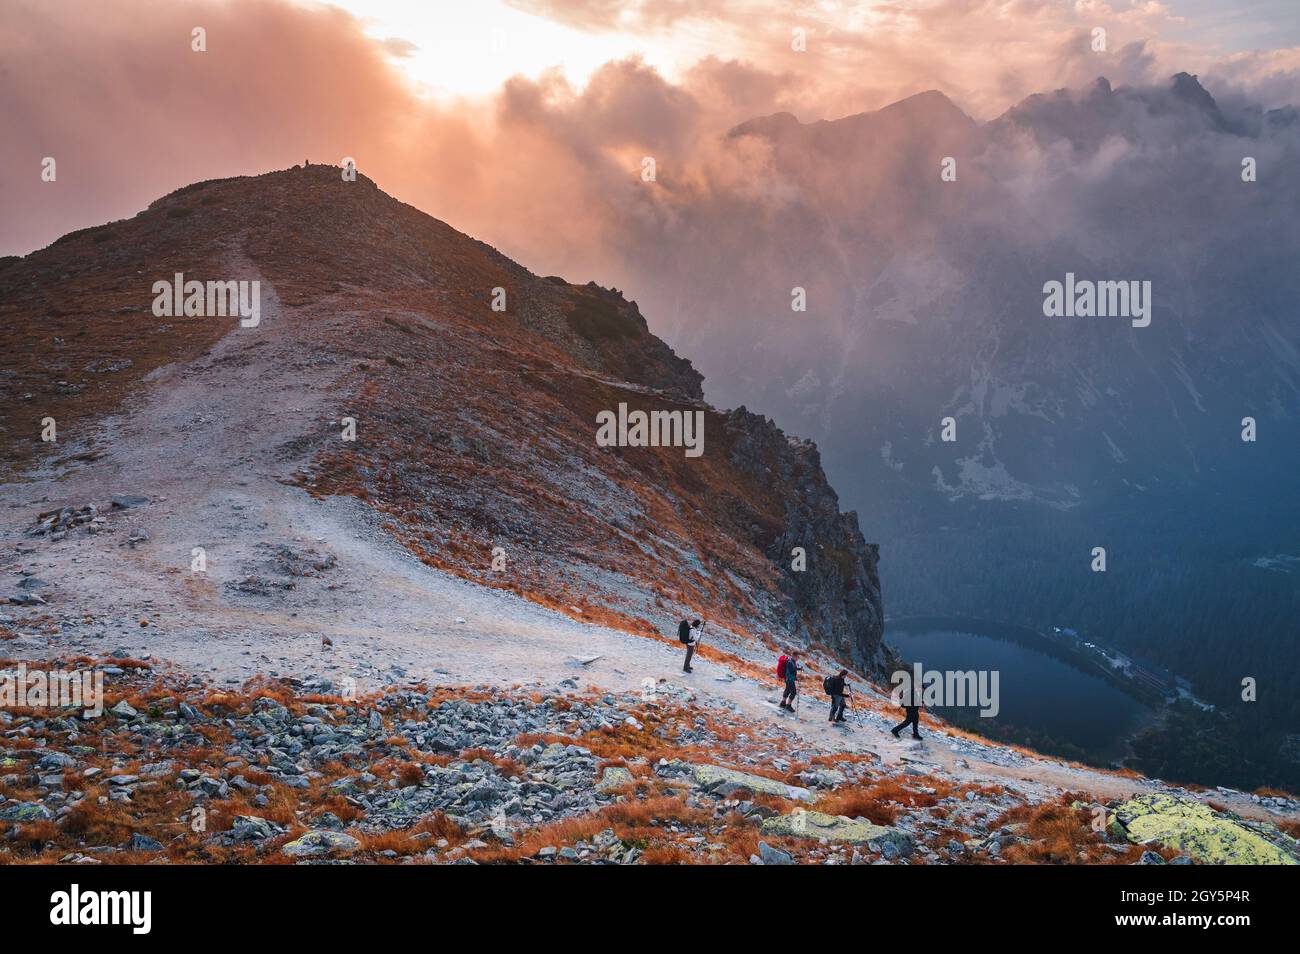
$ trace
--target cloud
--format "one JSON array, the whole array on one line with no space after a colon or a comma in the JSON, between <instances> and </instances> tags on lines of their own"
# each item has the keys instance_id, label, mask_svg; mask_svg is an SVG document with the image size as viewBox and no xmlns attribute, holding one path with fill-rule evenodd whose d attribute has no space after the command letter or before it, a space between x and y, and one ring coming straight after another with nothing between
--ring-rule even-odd
<instances>
[{"instance_id":1,"label":"cloud","mask_svg":"<svg viewBox=\"0 0 1300 954\"><path fill-rule=\"evenodd\" d=\"M381 47L390 55L394 57L403 58L414 55L419 49L418 45L406 39L399 37L390 37L380 41Z\"/></svg>"},{"instance_id":2,"label":"cloud","mask_svg":"<svg viewBox=\"0 0 1300 954\"><path fill-rule=\"evenodd\" d=\"M14 0L0 44L0 109L8 120L0 156L9 175L1 182L0 252L26 252L76 228L133 214L154 198L191 181L351 157L387 191L505 250L536 270L611 282L646 281L648 264L668 265L685 240L674 230L708 231L710 214L761 217L799 190L798 182L772 175L765 142L727 140L726 130L753 117L787 110L805 122L873 109L926 89L941 88L970 113L992 117L1029 92L1087 83L1103 72L1116 82L1141 83L1172 73L1168 47L1138 36L1169 18L1161 4L1052 3L1045 0L947 0L783 5L760 0L704 4L650 0L629 6L601 0L522 2L517 5L590 30L702 31L717 52L686 64L669 79L636 57L609 62L578 88L557 72L509 79L489 100L436 102L422 96L399 68L411 42L366 37L360 21L334 7L301 7L278 0L119 0L111 10L90 0ZM1258 88L1275 97L1294 89L1299 72L1295 50L1215 61L1200 53L1185 58L1214 67L1232 96L1248 97ZM1090 52L1092 22L1109 22L1108 53ZM656 159L659 187L647 190L639 177L643 156ZM58 160L58 182L40 183L40 162L47 155ZM792 24L810 31L805 54L789 48ZM192 52L189 32L198 24L207 30L207 53Z\"/></svg>"},{"instance_id":3,"label":"cloud","mask_svg":"<svg viewBox=\"0 0 1300 954\"><path fill-rule=\"evenodd\" d=\"M643 30L662 30L688 19L700 16L702 10L711 9L715 15L731 5L719 0L707 6L688 0L507 0L510 6L586 31L597 32L632 29Z\"/></svg>"},{"instance_id":4,"label":"cloud","mask_svg":"<svg viewBox=\"0 0 1300 954\"><path fill-rule=\"evenodd\" d=\"M308 11L273 0L174 2L127 0L109 5L92 2L50 4L34 0L16 0L6 6L6 29L0 33L0 113L6 117L0 152L6 175L0 182L0 252L27 252L73 229L133 214L162 193L199 179L260 172L301 162L305 157L334 163L351 154L363 165L405 135L416 103L382 45L364 37L356 20L333 8ZM42 183L39 177L43 157L57 160L57 182ZM191 50L191 30L206 29L206 53Z\"/></svg>"}]
</instances>

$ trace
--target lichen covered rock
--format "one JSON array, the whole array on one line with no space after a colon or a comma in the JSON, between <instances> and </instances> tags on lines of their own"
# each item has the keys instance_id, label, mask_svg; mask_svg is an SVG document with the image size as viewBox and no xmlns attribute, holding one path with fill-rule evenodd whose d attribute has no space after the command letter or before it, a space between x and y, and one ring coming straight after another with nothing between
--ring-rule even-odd
<instances>
[{"instance_id":1,"label":"lichen covered rock","mask_svg":"<svg viewBox=\"0 0 1300 954\"><path fill-rule=\"evenodd\" d=\"M313 830L307 832L298 839L283 846L282 852L291 857L304 857L308 858L349 855L357 851L361 846L356 838L343 833L321 830Z\"/></svg>"},{"instance_id":2,"label":"lichen covered rock","mask_svg":"<svg viewBox=\"0 0 1300 954\"><path fill-rule=\"evenodd\" d=\"M800 811L767 819L762 824L763 834L780 835L867 846L890 858L905 857L915 850L915 842L912 835L900 829L877 825L864 819L857 819L811 811Z\"/></svg>"},{"instance_id":3,"label":"lichen covered rock","mask_svg":"<svg viewBox=\"0 0 1300 954\"><path fill-rule=\"evenodd\" d=\"M1139 795L1118 806L1110 820L1111 830L1121 830L1131 842L1143 845L1154 843L1189 854L1200 864L1239 864L1292 865L1300 863L1300 843L1272 825L1244 819L1230 812L1219 812L1194 799L1162 794Z\"/></svg>"},{"instance_id":4,"label":"lichen covered rock","mask_svg":"<svg viewBox=\"0 0 1300 954\"><path fill-rule=\"evenodd\" d=\"M618 766L609 766L604 771L596 787L601 791L611 791L633 783L636 779L627 768Z\"/></svg>"},{"instance_id":5,"label":"lichen covered rock","mask_svg":"<svg viewBox=\"0 0 1300 954\"><path fill-rule=\"evenodd\" d=\"M791 785L766 777L742 772L738 770L711 764L691 765L693 777L699 787L707 789L729 784L750 790L755 793L768 794L799 801L811 802L815 799L808 789Z\"/></svg>"}]
</instances>

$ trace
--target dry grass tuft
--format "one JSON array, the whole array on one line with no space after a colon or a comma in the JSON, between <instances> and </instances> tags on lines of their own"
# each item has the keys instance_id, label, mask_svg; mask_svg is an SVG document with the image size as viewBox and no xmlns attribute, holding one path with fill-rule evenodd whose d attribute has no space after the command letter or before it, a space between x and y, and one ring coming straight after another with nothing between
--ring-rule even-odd
<instances>
[{"instance_id":1,"label":"dry grass tuft","mask_svg":"<svg viewBox=\"0 0 1300 954\"><path fill-rule=\"evenodd\" d=\"M1065 793L1057 802L1034 806L1018 806L1008 811L995 822L995 826L1021 825L1016 834L1027 841L1010 845L1002 851L1006 861L1016 864L1132 864L1142 853L1143 847L1135 845L1123 846L1123 850L1115 852L1102 835L1091 828L1092 815L1086 808L1074 809L1069 806L1077 797L1072 793ZM1158 849L1167 860L1175 854L1165 849Z\"/></svg>"}]
</instances>

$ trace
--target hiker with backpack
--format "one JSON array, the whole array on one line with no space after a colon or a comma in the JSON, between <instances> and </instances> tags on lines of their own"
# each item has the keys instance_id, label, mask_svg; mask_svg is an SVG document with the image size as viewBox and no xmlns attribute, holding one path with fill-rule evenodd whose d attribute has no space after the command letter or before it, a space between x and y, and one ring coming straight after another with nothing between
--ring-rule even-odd
<instances>
[{"instance_id":1,"label":"hiker with backpack","mask_svg":"<svg viewBox=\"0 0 1300 954\"><path fill-rule=\"evenodd\" d=\"M918 701L918 695L914 687L909 683L905 692L900 694L899 699L905 710L906 717L903 722L891 729L892 735L898 739L900 731L910 725L912 729L912 738L916 740L922 739L919 733L919 715L921 707Z\"/></svg>"},{"instance_id":2,"label":"hiker with backpack","mask_svg":"<svg viewBox=\"0 0 1300 954\"><path fill-rule=\"evenodd\" d=\"M848 669L842 669L835 675L826 677L823 681L823 689L830 697L830 717L828 721L832 723L842 723L847 721L844 715L847 695L850 690L846 681Z\"/></svg>"},{"instance_id":3,"label":"hiker with backpack","mask_svg":"<svg viewBox=\"0 0 1300 954\"><path fill-rule=\"evenodd\" d=\"M679 641L687 647L683 668L683 672L689 673L694 671L690 665L695 652L701 635L694 634L691 630L702 630L703 622L698 618L692 621L684 619L679 623Z\"/></svg>"},{"instance_id":4,"label":"hiker with backpack","mask_svg":"<svg viewBox=\"0 0 1300 954\"><path fill-rule=\"evenodd\" d=\"M799 655L798 650L794 650L788 655L783 655L778 659L777 673L779 677L784 679L785 686L780 708L794 712L798 688L797 680L800 667L798 659Z\"/></svg>"}]
</instances>

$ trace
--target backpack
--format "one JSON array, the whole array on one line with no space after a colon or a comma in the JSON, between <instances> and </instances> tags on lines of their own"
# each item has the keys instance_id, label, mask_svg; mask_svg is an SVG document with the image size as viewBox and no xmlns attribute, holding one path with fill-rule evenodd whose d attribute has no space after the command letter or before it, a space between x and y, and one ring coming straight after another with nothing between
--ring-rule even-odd
<instances>
[{"instance_id":1,"label":"backpack","mask_svg":"<svg viewBox=\"0 0 1300 954\"><path fill-rule=\"evenodd\" d=\"M831 683L833 677L829 675L824 678L822 683L824 692L829 695L833 694Z\"/></svg>"},{"instance_id":2,"label":"backpack","mask_svg":"<svg viewBox=\"0 0 1300 954\"><path fill-rule=\"evenodd\" d=\"M780 655L776 669L777 677L783 679L786 677L786 671L789 660L788 656L784 655Z\"/></svg>"},{"instance_id":3,"label":"backpack","mask_svg":"<svg viewBox=\"0 0 1300 954\"><path fill-rule=\"evenodd\" d=\"M686 620L682 620L679 625L679 641L684 644L691 642L691 627L690 622Z\"/></svg>"}]
</instances>

